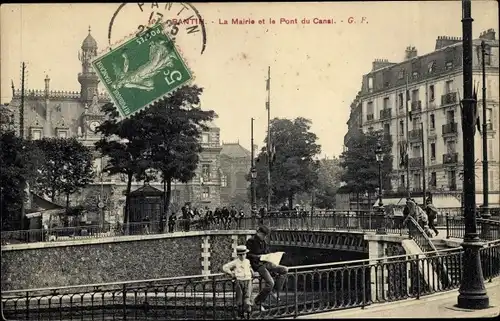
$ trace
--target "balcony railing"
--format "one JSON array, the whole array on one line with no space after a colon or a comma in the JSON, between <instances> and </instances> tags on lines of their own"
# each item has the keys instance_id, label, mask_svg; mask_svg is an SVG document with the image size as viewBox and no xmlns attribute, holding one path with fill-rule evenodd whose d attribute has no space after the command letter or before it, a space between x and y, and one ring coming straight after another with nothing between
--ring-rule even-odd
<instances>
[{"instance_id":1,"label":"balcony railing","mask_svg":"<svg viewBox=\"0 0 500 321\"><path fill-rule=\"evenodd\" d=\"M421 112L422 109L421 102L420 100L416 101L412 101L411 104L411 111L414 112Z\"/></svg>"},{"instance_id":2,"label":"balcony railing","mask_svg":"<svg viewBox=\"0 0 500 321\"><path fill-rule=\"evenodd\" d=\"M390 119L392 117L391 114L391 109L385 108L381 110L380 111L380 119Z\"/></svg>"},{"instance_id":3,"label":"balcony railing","mask_svg":"<svg viewBox=\"0 0 500 321\"><path fill-rule=\"evenodd\" d=\"M450 122L442 125L442 135L453 135L457 134L457 123L454 122Z\"/></svg>"},{"instance_id":4,"label":"balcony railing","mask_svg":"<svg viewBox=\"0 0 500 321\"><path fill-rule=\"evenodd\" d=\"M420 129L414 129L409 132L409 140L412 141L421 140L422 138L422 130Z\"/></svg>"},{"instance_id":5,"label":"balcony railing","mask_svg":"<svg viewBox=\"0 0 500 321\"><path fill-rule=\"evenodd\" d=\"M441 105L448 105L457 103L457 94L456 92L452 92L441 96Z\"/></svg>"},{"instance_id":6,"label":"balcony railing","mask_svg":"<svg viewBox=\"0 0 500 321\"><path fill-rule=\"evenodd\" d=\"M374 119L374 115L372 114L367 114L367 121L370 121Z\"/></svg>"},{"instance_id":7,"label":"balcony railing","mask_svg":"<svg viewBox=\"0 0 500 321\"><path fill-rule=\"evenodd\" d=\"M448 154L443 154L443 164L456 164L458 161L458 153L446 153Z\"/></svg>"},{"instance_id":8,"label":"balcony railing","mask_svg":"<svg viewBox=\"0 0 500 321\"><path fill-rule=\"evenodd\" d=\"M410 168L418 168L422 166L422 157L415 157L413 158L409 158L408 163Z\"/></svg>"}]
</instances>

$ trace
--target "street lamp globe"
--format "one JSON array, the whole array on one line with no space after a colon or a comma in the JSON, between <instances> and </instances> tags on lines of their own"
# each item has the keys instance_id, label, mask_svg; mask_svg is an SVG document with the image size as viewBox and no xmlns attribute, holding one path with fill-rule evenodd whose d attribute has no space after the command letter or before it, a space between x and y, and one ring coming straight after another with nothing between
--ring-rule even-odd
<instances>
[{"instance_id":1,"label":"street lamp globe","mask_svg":"<svg viewBox=\"0 0 500 321\"><path fill-rule=\"evenodd\" d=\"M378 143L375 151L376 161L380 163L383 162L384 154L380 143Z\"/></svg>"}]
</instances>

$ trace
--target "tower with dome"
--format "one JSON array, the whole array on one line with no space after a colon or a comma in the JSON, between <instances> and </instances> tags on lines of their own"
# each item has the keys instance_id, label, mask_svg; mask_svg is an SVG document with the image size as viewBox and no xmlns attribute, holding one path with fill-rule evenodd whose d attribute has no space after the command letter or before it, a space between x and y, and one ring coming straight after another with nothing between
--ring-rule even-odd
<instances>
[{"instance_id":1,"label":"tower with dome","mask_svg":"<svg viewBox=\"0 0 500 321\"><path fill-rule=\"evenodd\" d=\"M99 80L91 65L92 60L97 56L98 46L89 26L88 32L78 52L78 59L81 65L81 71L77 76L81 91L56 90L50 86L50 75L44 75L45 89L25 89L24 104L24 138L34 140L46 137L59 137L64 138L75 137L83 144L91 148L94 152L94 164L96 175L93 183L78 194L74 194L71 200L71 205L84 204L90 208L97 207L99 200L103 200L105 207L103 213L97 209L94 216L87 217L86 221L102 221L102 214L107 222L118 222L122 221L125 198L126 182L125 178L118 175L108 176L102 171L107 161L94 151L94 144L101 137L94 129L101 124L105 117L99 108L104 104L111 101L105 92L99 92L98 88ZM202 136L202 142L203 150L200 155L200 161L195 179L187 183L173 182L172 187L172 202L173 208L179 207L190 201L193 205L213 208L220 205L220 130L214 123L210 123L208 131L204 132ZM12 87L12 100L7 106L12 111L14 127L19 135L19 116L21 97L21 91ZM163 185L159 182L150 182L150 186L163 190ZM143 182L133 182L132 191L143 186Z\"/></svg>"}]
</instances>

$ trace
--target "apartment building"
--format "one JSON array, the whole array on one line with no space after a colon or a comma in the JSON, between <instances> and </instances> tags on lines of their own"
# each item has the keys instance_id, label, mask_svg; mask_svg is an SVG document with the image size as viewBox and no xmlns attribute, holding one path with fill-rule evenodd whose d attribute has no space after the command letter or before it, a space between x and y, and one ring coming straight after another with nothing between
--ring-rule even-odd
<instances>
[{"instance_id":1,"label":"apartment building","mask_svg":"<svg viewBox=\"0 0 500 321\"><path fill-rule=\"evenodd\" d=\"M460 101L463 97L462 40L456 37L439 36L436 40L435 51L419 56L415 47L406 47L404 62L395 63L382 59L374 60L371 72L363 76L361 90L351 106L351 117L348 122L349 129L344 141L349 140L357 127L365 131L383 129L392 139L393 171L390 175L394 192L405 191L408 179L412 192L421 192L425 176L427 191L438 193L461 194L463 182L462 176L464 151L463 147L461 110ZM475 134L476 182L476 198L478 204L482 204L482 134L487 135L490 205L500 206L500 163L499 152L500 148L499 131L500 127L499 106L499 44L493 29L489 29L473 40L473 77L478 97L478 110L482 125L482 73L481 40L486 42L486 84L487 132ZM409 153L409 177L405 168L400 166L402 153L407 143ZM425 159L425 171L422 167Z\"/></svg>"}]
</instances>

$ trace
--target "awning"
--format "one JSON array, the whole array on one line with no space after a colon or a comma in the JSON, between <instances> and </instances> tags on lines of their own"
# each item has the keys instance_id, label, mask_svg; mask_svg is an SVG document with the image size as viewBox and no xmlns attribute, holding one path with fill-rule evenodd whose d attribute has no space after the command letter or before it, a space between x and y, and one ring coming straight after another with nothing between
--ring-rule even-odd
<instances>
[{"instance_id":1,"label":"awning","mask_svg":"<svg viewBox=\"0 0 500 321\"><path fill-rule=\"evenodd\" d=\"M384 206L392 205L396 206L400 206L402 207L406 205L406 198L391 198L387 199L383 199L382 202ZM373 207L378 207L378 205L379 203L378 198L373 205Z\"/></svg>"}]
</instances>

